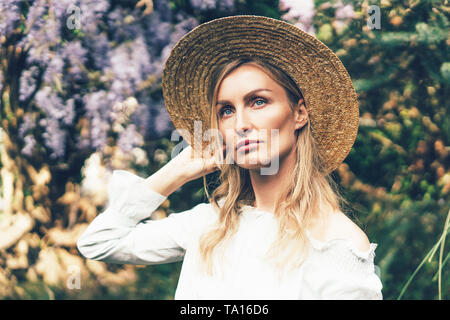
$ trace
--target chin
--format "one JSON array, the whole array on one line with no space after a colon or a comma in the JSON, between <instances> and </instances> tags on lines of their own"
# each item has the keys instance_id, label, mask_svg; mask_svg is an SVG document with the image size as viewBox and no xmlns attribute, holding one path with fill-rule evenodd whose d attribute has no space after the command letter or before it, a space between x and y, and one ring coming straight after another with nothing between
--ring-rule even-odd
<instances>
[{"instance_id":1,"label":"chin","mask_svg":"<svg viewBox=\"0 0 450 320\"><path fill-rule=\"evenodd\" d=\"M249 170L257 170L261 168L263 166L259 164L242 164L238 163L237 166L239 166L241 168Z\"/></svg>"},{"instance_id":2,"label":"chin","mask_svg":"<svg viewBox=\"0 0 450 320\"><path fill-rule=\"evenodd\" d=\"M236 165L237 165L242 168L250 170L254 170L270 166L271 159L269 158L261 158L261 156L259 156L259 158L257 153L253 154L249 154L236 160Z\"/></svg>"}]
</instances>

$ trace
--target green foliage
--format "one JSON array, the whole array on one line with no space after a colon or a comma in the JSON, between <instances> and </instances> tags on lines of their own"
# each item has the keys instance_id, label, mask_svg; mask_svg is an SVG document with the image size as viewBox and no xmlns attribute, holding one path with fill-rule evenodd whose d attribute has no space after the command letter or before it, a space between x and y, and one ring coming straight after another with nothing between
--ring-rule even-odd
<instances>
[{"instance_id":1,"label":"green foliage","mask_svg":"<svg viewBox=\"0 0 450 320\"><path fill-rule=\"evenodd\" d=\"M442 1L411 1L385 0L374 4L380 5L381 29L370 29L367 25L367 2L345 1L353 5L355 16L343 27L336 23L334 1L314 1L318 10L314 21L319 39L326 43L340 58L351 76L360 100L360 115L363 119L354 147L345 161L358 179L370 187L362 191L354 185L347 186L347 198L353 202L370 239L379 243L376 258L380 267L384 286L383 293L385 299L448 299L449 281L446 263L448 255L448 237L441 256L442 277L436 277L439 263L436 257L420 265L430 248L435 248L442 234L449 205L449 177L448 173L450 126L448 114L448 105L450 69L448 59L448 9Z\"/></svg>"}]
</instances>

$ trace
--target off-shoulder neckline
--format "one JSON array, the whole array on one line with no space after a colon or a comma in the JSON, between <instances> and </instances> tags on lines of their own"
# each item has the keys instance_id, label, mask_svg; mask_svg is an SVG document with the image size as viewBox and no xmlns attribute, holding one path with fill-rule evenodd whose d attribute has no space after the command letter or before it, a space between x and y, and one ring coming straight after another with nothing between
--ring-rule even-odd
<instances>
[{"instance_id":1,"label":"off-shoulder neckline","mask_svg":"<svg viewBox=\"0 0 450 320\"><path fill-rule=\"evenodd\" d=\"M336 238L325 241L318 240L312 236L310 231L306 229L306 234L310 242L312 247L317 251L324 252L337 246L343 246L352 252L356 257L366 260L373 258L376 247L377 248L378 244L371 242L367 251L362 251L355 247L355 246L351 240L343 238ZM242 214L247 216L251 215L260 216L264 216L274 218L274 213L263 210L261 210L249 205L244 205L243 207Z\"/></svg>"},{"instance_id":2,"label":"off-shoulder neckline","mask_svg":"<svg viewBox=\"0 0 450 320\"><path fill-rule=\"evenodd\" d=\"M355 247L355 246L351 240L343 238L336 238L325 241L321 241L317 239L312 236L309 230L306 230L306 234L311 243L312 247L318 251L322 252L330 249L336 246L341 245L345 247L358 257L367 260L373 257L374 252L378 245L379 244L370 242L368 251L362 251Z\"/></svg>"}]
</instances>

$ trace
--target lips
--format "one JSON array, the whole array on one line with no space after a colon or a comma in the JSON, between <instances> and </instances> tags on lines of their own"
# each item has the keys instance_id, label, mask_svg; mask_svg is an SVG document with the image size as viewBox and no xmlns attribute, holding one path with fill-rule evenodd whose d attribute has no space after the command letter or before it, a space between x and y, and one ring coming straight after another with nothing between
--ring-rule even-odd
<instances>
[{"instance_id":1,"label":"lips","mask_svg":"<svg viewBox=\"0 0 450 320\"><path fill-rule=\"evenodd\" d=\"M259 140L255 140L245 139L247 140L240 141L237 145L236 149L238 149L242 146L247 145L252 143L256 143L260 142Z\"/></svg>"}]
</instances>

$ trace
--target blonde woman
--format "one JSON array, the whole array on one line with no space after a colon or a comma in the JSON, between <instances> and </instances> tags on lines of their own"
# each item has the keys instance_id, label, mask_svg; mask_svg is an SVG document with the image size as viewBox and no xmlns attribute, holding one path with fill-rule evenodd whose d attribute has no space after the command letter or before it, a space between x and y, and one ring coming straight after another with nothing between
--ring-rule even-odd
<instances>
[{"instance_id":1,"label":"blonde woman","mask_svg":"<svg viewBox=\"0 0 450 320\"><path fill-rule=\"evenodd\" d=\"M340 202L345 203L329 175L346 157L354 142L358 126L358 104L350 78L339 59L321 42L288 23L265 17L244 15L217 19L198 26L177 43L166 63L163 81L163 91L167 109L180 134L191 144L148 178L143 178L125 170L114 170L109 187L109 203L105 211L94 219L78 241L78 248L85 257L111 263L157 264L184 260L174 299L382 299L382 284L375 271L374 257L377 244L370 242L367 236L340 208ZM209 201L159 220L150 220L150 216L169 195L187 182L201 177L220 169L220 185L208 197Z\"/></svg>"}]
</instances>

